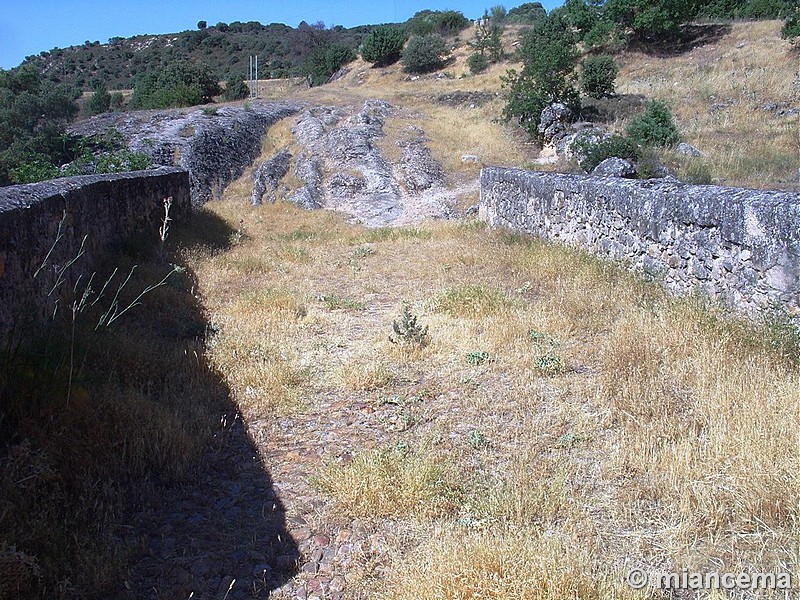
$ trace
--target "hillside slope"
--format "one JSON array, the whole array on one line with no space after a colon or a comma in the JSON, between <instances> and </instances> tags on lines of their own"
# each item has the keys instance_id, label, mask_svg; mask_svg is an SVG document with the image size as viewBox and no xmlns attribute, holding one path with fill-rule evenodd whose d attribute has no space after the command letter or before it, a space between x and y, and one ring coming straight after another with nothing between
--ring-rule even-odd
<instances>
[{"instance_id":1,"label":"hillside slope","mask_svg":"<svg viewBox=\"0 0 800 600\"><path fill-rule=\"evenodd\" d=\"M616 56L620 71L617 81L618 97L602 104L611 116L607 125L620 131L641 106L641 97L666 100L670 104L684 140L698 148L706 156L693 160L668 152L661 158L683 177L725 185L761 188L800 189L800 66L789 42L780 38L780 21L735 22L725 27L710 27L714 35L683 52L664 56L632 49ZM487 72L472 76L467 66L469 30L453 43L452 60L440 71L416 77L403 72L399 64L378 69L358 59L346 67L344 75L332 83L318 88L291 92L294 96L319 104L360 103L369 98L379 98L403 108L406 116L387 123L387 129L419 125L428 133L434 156L452 173L473 177L481 164L565 169L570 165L535 165L540 148L517 128L501 124L503 104L501 78L509 68L521 69L521 63L505 62L491 66ZM519 28L509 27L503 39L509 52L520 35ZM464 153L479 156L480 163L461 163Z\"/></svg>"}]
</instances>

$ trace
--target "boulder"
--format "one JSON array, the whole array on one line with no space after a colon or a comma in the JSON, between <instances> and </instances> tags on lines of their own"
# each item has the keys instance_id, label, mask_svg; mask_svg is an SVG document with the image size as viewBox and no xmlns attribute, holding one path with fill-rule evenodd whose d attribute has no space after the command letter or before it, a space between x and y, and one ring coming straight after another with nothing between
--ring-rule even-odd
<instances>
[{"instance_id":1,"label":"boulder","mask_svg":"<svg viewBox=\"0 0 800 600\"><path fill-rule=\"evenodd\" d=\"M685 156L694 157L703 157L704 155L702 152L692 145L685 142L680 142L676 148L677 153Z\"/></svg>"},{"instance_id":2,"label":"boulder","mask_svg":"<svg viewBox=\"0 0 800 600\"><path fill-rule=\"evenodd\" d=\"M542 111L538 128L539 133L545 143L554 143L568 135L569 129L569 124L575 119L572 110L563 103L556 102L548 106Z\"/></svg>"},{"instance_id":3,"label":"boulder","mask_svg":"<svg viewBox=\"0 0 800 600\"><path fill-rule=\"evenodd\" d=\"M591 174L595 176L607 177L636 178L636 169L632 163L627 160L617 157L611 157L604 160L597 165Z\"/></svg>"}]
</instances>

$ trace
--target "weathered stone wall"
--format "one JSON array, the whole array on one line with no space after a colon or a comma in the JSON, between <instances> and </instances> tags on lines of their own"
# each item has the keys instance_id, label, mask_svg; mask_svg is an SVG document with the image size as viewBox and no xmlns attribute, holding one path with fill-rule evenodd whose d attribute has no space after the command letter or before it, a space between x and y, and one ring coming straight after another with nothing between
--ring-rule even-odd
<instances>
[{"instance_id":1,"label":"weathered stone wall","mask_svg":"<svg viewBox=\"0 0 800 600\"><path fill-rule=\"evenodd\" d=\"M57 270L77 256L83 242L83 253L72 268L66 270L63 290L72 287L79 275L90 276L93 267L111 242L121 240L138 231L151 231L155 239L164 215L164 198L173 197L170 216L175 222L187 219L191 211L189 175L186 171L166 167L154 170L108 175L95 175L58 179L40 183L0 188L0 341L5 338L13 323L25 314L50 312L57 295L47 297L57 278ZM55 244L62 218L61 239ZM46 265L34 276L47 257Z\"/></svg>"},{"instance_id":2,"label":"weathered stone wall","mask_svg":"<svg viewBox=\"0 0 800 600\"><path fill-rule=\"evenodd\" d=\"M490 224L585 248L601 256L628 261L631 265L663 280L669 288L681 292L693 290L751 312L779 301L796 314L800 308L800 194L709 186L685 185L672 180L634 180L524 171L498 168L484 168L481 173L480 213Z\"/></svg>"}]
</instances>

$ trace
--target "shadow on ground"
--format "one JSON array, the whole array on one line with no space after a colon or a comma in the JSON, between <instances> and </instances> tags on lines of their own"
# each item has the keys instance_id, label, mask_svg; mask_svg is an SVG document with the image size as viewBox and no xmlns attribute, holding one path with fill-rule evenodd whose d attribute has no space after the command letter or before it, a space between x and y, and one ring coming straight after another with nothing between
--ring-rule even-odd
<instances>
[{"instance_id":1,"label":"shadow on ground","mask_svg":"<svg viewBox=\"0 0 800 600\"><path fill-rule=\"evenodd\" d=\"M672 57L681 55L703 45L719 42L724 36L731 33L733 26L729 23L721 23L717 24L684 24L675 35L668 40L647 41L632 43L628 49L659 57Z\"/></svg>"},{"instance_id":2,"label":"shadow on ground","mask_svg":"<svg viewBox=\"0 0 800 600\"><path fill-rule=\"evenodd\" d=\"M214 330L205 320L194 274L186 268L171 272L171 263L181 263L181 252L203 247L212 253L225 251L238 232L210 212L200 211L189 225L173 226L169 249L156 246L152 232L114 245L105 264L80 281L92 283L91 302L75 316L68 308L85 293L81 288L61 290L60 311L50 321L33 326L12 343L0 345L0 428L3 432L0 459L0 598L219 599L265 598L295 575L300 552L286 529L285 510L241 420L224 378L207 362L203 352ZM112 299L121 308L133 303L111 326L100 325ZM138 293L164 277L164 283L137 299ZM105 294L96 295L105 280Z\"/></svg>"},{"instance_id":3,"label":"shadow on ground","mask_svg":"<svg viewBox=\"0 0 800 600\"><path fill-rule=\"evenodd\" d=\"M211 442L204 452L192 479L181 484L162 486L147 498L128 524L136 552L126 580L116 598L134 599L190 598L194 600L225 598L230 600L268 597L269 593L286 583L296 572L300 554L296 544L286 529L285 509L275 492L269 471L262 463L233 402L224 379L209 366L201 354L194 357L208 377L202 384L209 398L216 398L218 422ZM191 224L176 231L176 237L181 248L190 251L200 246L214 253L226 251L237 232L210 211L200 211L193 215ZM196 301L191 311L195 320L194 332L206 343L215 330L204 320L202 307ZM195 284L194 274L188 272L184 275Z\"/></svg>"}]
</instances>

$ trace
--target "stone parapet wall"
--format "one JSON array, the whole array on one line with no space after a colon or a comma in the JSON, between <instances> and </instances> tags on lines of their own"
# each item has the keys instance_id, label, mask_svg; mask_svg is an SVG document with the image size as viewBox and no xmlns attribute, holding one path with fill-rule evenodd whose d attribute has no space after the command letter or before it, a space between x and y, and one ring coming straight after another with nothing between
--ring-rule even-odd
<instances>
[{"instance_id":1,"label":"stone parapet wall","mask_svg":"<svg viewBox=\"0 0 800 600\"><path fill-rule=\"evenodd\" d=\"M796 315L800 310L800 195L793 193L682 184L673 180L635 180L525 171L500 168L484 168L481 173L480 213L493 227L502 227L586 249L600 256L627 261L631 266L662 280L670 289L680 292L695 291L752 313L778 301Z\"/></svg>"},{"instance_id":2,"label":"stone parapet wall","mask_svg":"<svg viewBox=\"0 0 800 600\"><path fill-rule=\"evenodd\" d=\"M187 219L191 212L190 182L188 172L174 168L162 168L154 170L108 175L94 175L57 179L40 183L0 188L0 340L6 337L13 325L25 314L38 313L43 314L54 300L47 295L56 282L58 270L79 255L83 243L83 252L74 267L66 271L62 288L74 287L76 278L81 274L87 277L110 244L140 231L151 231L155 240L164 215L164 198L172 197L170 216L175 222ZM55 244L60 229L61 239Z\"/></svg>"}]
</instances>

